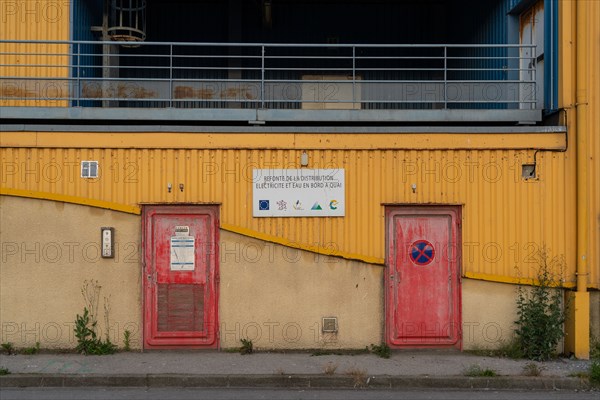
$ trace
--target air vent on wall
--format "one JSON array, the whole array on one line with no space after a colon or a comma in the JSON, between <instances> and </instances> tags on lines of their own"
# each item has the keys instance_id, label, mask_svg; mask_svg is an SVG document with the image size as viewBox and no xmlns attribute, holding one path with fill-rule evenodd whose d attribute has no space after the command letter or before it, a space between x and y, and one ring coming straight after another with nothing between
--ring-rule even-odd
<instances>
[{"instance_id":1,"label":"air vent on wall","mask_svg":"<svg viewBox=\"0 0 600 400\"><path fill-rule=\"evenodd\" d=\"M322 331L325 333L334 333L338 331L337 318L338 317L323 317L322 320Z\"/></svg>"}]
</instances>

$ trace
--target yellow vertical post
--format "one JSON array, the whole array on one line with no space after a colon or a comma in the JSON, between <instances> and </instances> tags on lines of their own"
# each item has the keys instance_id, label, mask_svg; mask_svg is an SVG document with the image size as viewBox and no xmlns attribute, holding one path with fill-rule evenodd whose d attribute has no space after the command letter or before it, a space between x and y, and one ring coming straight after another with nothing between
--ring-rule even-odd
<instances>
[{"instance_id":1,"label":"yellow vertical post","mask_svg":"<svg viewBox=\"0 0 600 400\"><path fill-rule=\"evenodd\" d=\"M589 359L590 349L589 345L590 335L589 329L590 319L590 297L587 291L589 246L590 197L588 181L588 167L589 163L588 146L589 125L588 120L589 109L588 104L589 99L588 86L590 74L589 44L590 36L589 5L588 1L577 0L575 14L576 36L575 79L576 153L577 221L577 257L576 261L577 281L577 291L570 294L570 317L567 327L568 338L565 344L567 349L573 352L578 359Z\"/></svg>"}]
</instances>

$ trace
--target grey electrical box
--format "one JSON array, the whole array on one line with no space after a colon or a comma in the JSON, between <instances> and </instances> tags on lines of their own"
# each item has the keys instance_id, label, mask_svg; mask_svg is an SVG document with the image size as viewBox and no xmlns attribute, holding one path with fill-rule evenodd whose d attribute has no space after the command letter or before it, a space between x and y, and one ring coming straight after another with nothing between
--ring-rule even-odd
<instances>
[{"instance_id":1,"label":"grey electrical box","mask_svg":"<svg viewBox=\"0 0 600 400\"><path fill-rule=\"evenodd\" d=\"M535 179L536 177L536 165L534 164L523 164L522 167L522 178L525 179Z\"/></svg>"}]
</instances>

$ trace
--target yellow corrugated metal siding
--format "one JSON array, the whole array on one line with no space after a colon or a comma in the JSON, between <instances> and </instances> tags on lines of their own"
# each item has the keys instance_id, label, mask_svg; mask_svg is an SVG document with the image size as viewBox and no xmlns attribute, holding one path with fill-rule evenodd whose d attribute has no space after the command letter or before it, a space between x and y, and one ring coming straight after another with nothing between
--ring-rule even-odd
<instances>
[{"instance_id":1,"label":"yellow corrugated metal siding","mask_svg":"<svg viewBox=\"0 0 600 400\"><path fill-rule=\"evenodd\" d=\"M590 254L589 258L590 274L590 281L594 287L600 288L600 47L599 43L600 33L600 2L592 1L588 2L590 23L588 25L592 31L588 37L593 39L588 40L588 52L590 61L589 72L588 113L587 117L588 123L589 165L590 217L591 215L590 232Z\"/></svg>"},{"instance_id":2,"label":"yellow corrugated metal siding","mask_svg":"<svg viewBox=\"0 0 600 400\"><path fill-rule=\"evenodd\" d=\"M12 1L0 0L0 40L51 40L64 41L69 40L70 17L70 2L64 1L36 1L18 0ZM0 43L0 53L3 53L1 64L6 66L0 67L0 76L39 78L50 77L69 77L69 46L62 44L42 45L31 43ZM69 84L67 80L22 80L4 81L1 88L1 97L25 98L30 97L45 98L49 100L0 100L0 106L66 106L68 101L52 99L68 97L69 89Z\"/></svg>"},{"instance_id":3,"label":"yellow corrugated metal siding","mask_svg":"<svg viewBox=\"0 0 600 400\"><path fill-rule=\"evenodd\" d=\"M346 218L252 218L252 168L296 168L302 150L292 149L275 150L121 149L2 148L2 187L61 194L131 205L143 203L177 203L198 202L221 203L221 222L223 226L278 239L288 244L375 262L383 262L385 255L385 231L384 204L463 204L463 268L466 276L502 280L513 279L519 275L530 278L535 277L533 255L544 244L555 255L563 255L567 261L574 259L573 204L571 185L566 173L566 157L565 153L541 152L537 155L540 180L524 181L521 177L521 164L533 160L533 151L519 150L309 150L310 168L344 168L346 173ZM99 160L101 177L92 180L79 178L79 165L81 160ZM574 265L568 262L567 281L574 282ZM170 194L167 189L168 182L174 186ZM414 194L411 188L413 182L418 186ZM183 192L179 190L179 183L184 185Z\"/></svg>"}]
</instances>

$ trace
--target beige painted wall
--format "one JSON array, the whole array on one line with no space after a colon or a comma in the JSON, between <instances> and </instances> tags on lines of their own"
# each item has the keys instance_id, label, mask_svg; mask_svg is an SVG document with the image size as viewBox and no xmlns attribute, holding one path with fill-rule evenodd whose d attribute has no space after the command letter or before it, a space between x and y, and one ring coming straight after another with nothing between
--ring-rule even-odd
<instances>
[{"instance_id":1,"label":"beige painted wall","mask_svg":"<svg viewBox=\"0 0 600 400\"><path fill-rule=\"evenodd\" d=\"M504 341L512 340L514 332L514 321L516 317L516 305L517 285L507 284L467 279L462 279L463 328L463 346L464 350L487 348L496 348Z\"/></svg>"},{"instance_id":2,"label":"beige painted wall","mask_svg":"<svg viewBox=\"0 0 600 400\"><path fill-rule=\"evenodd\" d=\"M265 349L363 348L371 343L378 344L383 340L383 267L337 258L323 256L262 241L221 230L220 265L221 270L220 299L221 343L222 348L238 347L240 338L252 338L254 346ZM338 317L339 332L335 334L322 334L321 329L321 318L332 316Z\"/></svg>"},{"instance_id":3,"label":"beige painted wall","mask_svg":"<svg viewBox=\"0 0 600 400\"><path fill-rule=\"evenodd\" d=\"M517 311L516 302L518 285L467 279L462 279L463 326L463 349L467 350L478 349L494 349L513 339L515 326L514 322L517 318ZM557 347L557 352L562 353L564 344L560 340Z\"/></svg>"},{"instance_id":4,"label":"beige painted wall","mask_svg":"<svg viewBox=\"0 0 600 400\"><path fill-rule=\"evenodd\" d=\"M84 302L81 291L84 280L95 279L101 284L99 326L104 331L103 297L110 295L110 333L112 341L122 346L124 329L132 331L132 348L141 346L141 318L140 231L141 221L139 216L85 206L0 195L0 342L10 342L17 347L29 347L39 341L43 348L75 348L76 342L72 331L76 313L82 313ZM362 348L372 343L380 343L383 336L383 267L315 254L270 243L221 230L220 251L220 324L221 346L227 348L239 346L240 338L251 338L258 349ZM462 279L463 349L493 348L512 337L514 327L516 286L508 284ZM117 255L116 259L102 259L99 255L100 229L103 225L115 227ZM591 292L591 333L600 332L600 292ZM338 334L323 334L321 317L338 316L339 330Z\"/></svg>"},{"instance_id":5,"label":"beige painted wall","mask_svg":"<svg viewBox=\"0 0 600 400\"><path fill-rule=\"evenodd\" d=\"M132 331L131 346L138 349L141 344L141 328L140 233L140 217L103 209L57 202L6 196L0 196L0 241L1 245L0 268L0 342L11 342L17 348L33 346L38 340L42 348L74 348L76 344L73 329L76 314L82 312L85 303L81 291L84 280L96 279L101 286L98 325L102 332L106 331L103 308L104 298L110 296L109 331L112 342L122 346L124 330ZM100 227L115 227L117 256L113 259L100 258Z\"/></svg>"}]
</instances>

